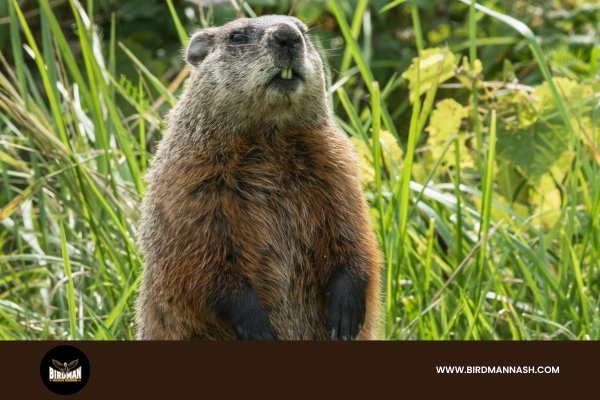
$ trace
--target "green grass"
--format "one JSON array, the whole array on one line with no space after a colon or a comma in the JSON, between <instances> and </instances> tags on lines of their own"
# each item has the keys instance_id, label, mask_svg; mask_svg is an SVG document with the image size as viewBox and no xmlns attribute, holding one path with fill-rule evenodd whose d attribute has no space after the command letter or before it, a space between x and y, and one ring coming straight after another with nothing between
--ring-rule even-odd
<instances>
[{"instance_id":1,"label":"green grass","mask_svg":"<svg viewBox=\"0 0 600 400\"><path fill-rule=\"evenodd\" d=\"M344 51L330 60L334 73L331 99L338 123L355 142L374 227L384 256L382 338L398 339L600 339L600 133L599 86L585 82L597 80L598 46L587 63L589 75L578 77L576 90L592 90L583 96L570 95L549 64L549 58L530 29L518 19L467 0L462 0L467 40L462 47L467 60L448 86L442 77L444 61L428 70L427 32L434 28L421 18L418 1L391 1L379 8L360 0L353 10L342 0L330 0L326 5L345 43ZM11 56L0 59L0 339L132 339L132 307L140 276L141 259L135 245L138 205L144 190L143 176L157 139L163 134L163 115L176 100L182 82L155 75L127 46L116 39L115 17L104 37L88 21L88 13L78 2L68 1L78 35L76 46L69 40L48 0L40 0L40 32L36 37L16 0L9 0ZM550 146L534 144L528 154L532 165L553 148L564 145L565 160L551 158L542 174L534 175L506 138L515 120L515 107L525 110L538 100L507 89L509 95L494 97L482 71L477 74L478 56L489 46L518 44L528 45L534 69L543 80L530 88L545 100L530 117L538 122L515 127L521 135L538 128ZM388 59L373 53L369 19L406 6L414 28L416 80L414 101L398 100L397 91L407 89L408 75L401 76L406 60L389 61L393 73L378 82L378 61ZM504 26L513 33L492 37L479 37L477 26L493 22ZM117 76L116 55L124 55L139 73L134 79ZM180 41L186 43L185 28L170 0L163 11L172 18ZM459 112L458 128L436 143L436 129L442 129ZM456 99L460 110L443 115L444 99ZM252 15L251 1L241 9ZM441 115L442 125L433 121Z\"/></svg>"}]
</instances>

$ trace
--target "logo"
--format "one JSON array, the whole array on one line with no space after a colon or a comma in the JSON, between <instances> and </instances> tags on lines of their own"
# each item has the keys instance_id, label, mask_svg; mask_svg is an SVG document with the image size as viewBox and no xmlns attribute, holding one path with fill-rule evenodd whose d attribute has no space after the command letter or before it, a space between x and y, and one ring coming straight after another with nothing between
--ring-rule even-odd
<instances>
[{"instance_id":1,"label":"logo","mask_svg":"<svg viewBox=\"0 0 600 400\"><path fill-rule=\"evenodd\" d=\"M47 352L43 358L40 367L40 374L43 382L48 389L57 394L66 395L74 394L83 388L89 379L90 371L90 366L87 357L78 349L69 345L61 345L54 348Z\"/></svg>"},{"instance_id":2,"label":"logo","mask_svg":"<svg viewBox=\"0 0 600 400\"><path fill-rule=\"evenodd\" d=\"M56 369L52 367L49 368L49 380L52 382L81 382L81 367L74 369L78 364L78 359L74 360L67 364L66 362L62 363L52 358L52 363Z\"/></svg>"}]
</instances>

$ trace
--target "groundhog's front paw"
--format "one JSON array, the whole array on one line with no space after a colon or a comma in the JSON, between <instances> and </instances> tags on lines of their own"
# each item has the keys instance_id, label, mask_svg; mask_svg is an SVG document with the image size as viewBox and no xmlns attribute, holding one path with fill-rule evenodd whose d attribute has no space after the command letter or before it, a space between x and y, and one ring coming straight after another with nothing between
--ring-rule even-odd
<instances>
[{"instance_id":1,"label":"groundhog's front paw","mask_svg":"<svg viewBox=\"0 0 600 400\"><path fill-rule=\"evenodd\" d=\"M238 338L242 340L278 340L277 335L270 321L268 316L252 286L247 282L243 282L238 289L219 296L213 304L215 311L233 330Z\"/></svg>"},{"instance_id":2,"label":"groundhog's front paw","mask_svg":"<svg viewBox=\"0 0 600 400\"><path fill-rule=\"evenodd\" d=\"M364 279L352 277L348 274L343 272L337 272L331 279L328 285L327 297L328 299L328 314L327 327L332 339L350 340L355 338L360 330L364 321L366 308L365 303L365 289L366 285Z\"/></svg>"},{"instance_id":3,"label":"groundhog's front paw","mask_svg":"<svg viewBox=\"0 0 600 400\"><path fill-rule=\"evenodd\" d=\"M243 314L245 315L240 315L232 321L232 327L239 339L244 340L269 341L278 339L277 334L263 309L253 312Z\"/></svg>"}]
</instances>

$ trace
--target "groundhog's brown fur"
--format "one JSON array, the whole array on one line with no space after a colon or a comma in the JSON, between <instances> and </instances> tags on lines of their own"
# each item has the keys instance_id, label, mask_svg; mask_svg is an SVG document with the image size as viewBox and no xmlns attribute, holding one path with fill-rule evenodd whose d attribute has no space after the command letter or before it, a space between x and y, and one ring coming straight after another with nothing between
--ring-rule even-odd
<instances>
[{"instance_id":1,"label":"groundhog's brown fur","mask_svg":"<svg viewBox=\"0 0 600 400\"><path fill-rule=\"evenodd\" d=\"M359 182L351 142L335 127L327 107L321 60L304 32L307 28L295 18L270 16L256 19L236 20L222 27L204 30L192 37L187 55L193 71L181 99L168 117L168 130L160 144L147 176L148 188L143 202L139 241L146 266L135 313L139 339L328 339L376 339L379 304L379 255ZM271 81L289 64L301 80Z\"/></svg>"}]
</instances>

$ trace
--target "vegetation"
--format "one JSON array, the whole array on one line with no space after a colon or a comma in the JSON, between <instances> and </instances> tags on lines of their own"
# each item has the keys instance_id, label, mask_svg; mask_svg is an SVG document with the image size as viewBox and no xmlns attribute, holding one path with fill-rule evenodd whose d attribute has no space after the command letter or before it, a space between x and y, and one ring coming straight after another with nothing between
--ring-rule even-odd
<instances>
[{"instance_id":1,"label":"vegetation","mask_svg":"<svg viewBox=\"0 0 600 400\"><path fill-rule=\"evenodd\" d=\"M193 27L223 23L234 16L289 12L307 21L331 68L329 97L339 125L351 138L359 155L364 187L384 257L384 316L381 336L391 339L600 339L600 4L593 0L513 1L509 0L449 1L420 0L234 1L200 7L208 1L161 0L145 1L9 0L0 4L0 339L133 339L132 307L140 275L141 260L135 245L138 204L145 188L143 177L156 142L164 132L163 116L174 103L188 76L179 53Z\"/></svg>"}]
</instances>

